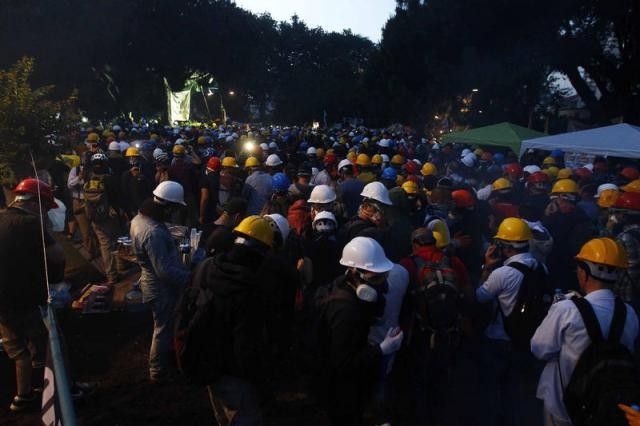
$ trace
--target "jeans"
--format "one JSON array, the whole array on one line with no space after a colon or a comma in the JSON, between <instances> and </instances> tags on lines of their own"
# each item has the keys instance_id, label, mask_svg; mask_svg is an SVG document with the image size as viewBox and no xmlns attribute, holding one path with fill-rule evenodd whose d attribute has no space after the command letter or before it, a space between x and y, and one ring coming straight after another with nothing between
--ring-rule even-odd
<instances>
[{"instance_id":1,"label":"jeans","mask_svg":"<svg viewBox=\"0 0 640 426\"><path fill-rule=\"evenodd\" d=\"M235 377L224 375L217 381L208 387L211 404L217 421L220 426L259 426L263 425L262 413L260 408L261 400L258 392L254 386L245 380Z\"/></svg>"},{"instance_id":2,"label":"jeans","mask_svg":"<svg viewBox=\"0 0 640 426\"><path fill-rule=\"evenodd\" d=\"M493 426L497 424L512 425L541 424L542 420L529 419L527 423L523 422L522 413L527 412L543 413L541 405L537 410L531 410L525 406L530 405L537 405L542 403L535 396L535 386L538 376L539 364L531 354L516 350L510 341L485 338L483 343L481 376L485 411L480 423Z\"/></svg>"},{"instance_id":3,"label":"jeans","mask_svg":"<svg viewBox=\"0 0 640 426\"><path fill-rule=\"evenodd\" d=\"M154 327L151 345L149 355L149 371L151 380L160 379L167 374L169 366L169 357L173 344L174 330L175 310L179 295L178 291L173 289L167 289L149 302L153 316Z\"/></svg>"},{"instance_id":4,"label":"jeans","mask_svg":"<svg viewBox=\"0 0 640 426\"><path fill-rule=\"evenodd\" d=\"M108 221L98 223L92 222L92 227L98 240L103 263L104 273L106 276L109 283L116 283L118 280L118 275L117 258L112 254L117 248L117 239L121 231L117 220L113 219L106 220Z\"/></svg>"}]
</instances>

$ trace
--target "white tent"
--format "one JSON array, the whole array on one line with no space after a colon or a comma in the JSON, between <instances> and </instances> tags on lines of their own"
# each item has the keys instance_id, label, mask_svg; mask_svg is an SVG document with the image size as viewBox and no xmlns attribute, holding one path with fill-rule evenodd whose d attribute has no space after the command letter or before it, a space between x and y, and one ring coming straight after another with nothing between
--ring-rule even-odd
<instances>
[{"instance_id":1,"label":"white tent","mask_svg":"<svg viewBox=\"0 0 640 426\"><path fill-rule=\"evenodd\" d=\"M613 156L625 158L640 158L640 127L627 124L617 124L598 128L543 137L533 139L523 140L520 149L520 158L529 148L548 150L560 149L567 152L601 156Z\"/></svg>"}]
</instances>

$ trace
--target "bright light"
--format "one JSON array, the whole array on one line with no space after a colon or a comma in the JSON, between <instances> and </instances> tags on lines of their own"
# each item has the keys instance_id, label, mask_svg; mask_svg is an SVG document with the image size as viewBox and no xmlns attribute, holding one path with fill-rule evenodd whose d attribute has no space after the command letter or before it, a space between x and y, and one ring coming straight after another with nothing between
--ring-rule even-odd
<instances>
[{"instance_id":1,"label":"bright light","mask_svg":"<svg viewBox=\"0 0 640 426\"><path fill-rule=\"evenodd\" d=\"M82 123L88 123L88 121L89 121L87 117L82 117L81 119Z\"/></svg>"},{"instance_id":2,"label":"bright light","mask_svg":"<svg viewBox=\"0 0 640 426\"><path fill-rule=\"evenodd\" d=\"M227 93L231 96L235 95L235 92L232 90Z\"/></svg>"},{"instance_id":3,"label":"bright light","mask_svg":"<svg viewBox=\"0 0 640 426\"><path fill-rule=\"evenodd\" d=\"M320 127L320 123L316 121L314 121L312 125L312 129L314 129L314 130L319 128Z\"/></svg>"},{"instance_id":4,"label":"bright light","mask_svg":"<svg viewBox=\"0 0 640 426\"><path fill-rule=\"evenodd\" d=\"M479 91L479 89L475 88L473 88L472 91L473 92L475 93Z\"/></svg>"},{"instance_id":5,"label":"bright light","mask_svg":"<svg viewBox=\"0 0 640 426\"><path fill-rule=\"evenodd\" d=\"M482 110L478 110L478 113L481 114L484 112Z\"/></svg>"},{"instance_id":6,"label":"bright light","mask_svg":"<svg viewBox=\"0 0 640 426\"><path fill-rule=\"evenodd\" d=\"M246 151L250 153L254 151L256 147L256 146L255 142L251 141L248 141L244 143L243 148Z\"/></svg>"},{"instance_id":7,"label":"bright light","mask_svg":"<svg viewBox=\"0 0 640 426\"><path fill-rule=\"evenodd\" d=\"M440 119L439 115L434 115L434 119L438 120L439 119Z\"/></svg>"},{"instance_id":8,"label":"bright light","mask_svg":"<svg viewBox=\"0 0 640 426\"><path fill-rule=\"evenodd\" d=\"M443 132L443 130L440 130L439 133L442 134Z\"/></svg>"}]
</instances>

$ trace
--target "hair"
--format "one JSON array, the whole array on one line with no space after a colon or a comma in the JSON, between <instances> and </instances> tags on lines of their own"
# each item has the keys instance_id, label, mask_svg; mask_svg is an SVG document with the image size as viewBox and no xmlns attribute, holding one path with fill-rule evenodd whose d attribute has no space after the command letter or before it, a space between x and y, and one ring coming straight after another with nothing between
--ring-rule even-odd
<instances>
[{"instance_id":1,"label":"hair","mask_svg":"<svg viewBox=\"0 0 640 426\"><path fill-rule=\"evenodd\" d=\"M523 219L530 222L536 222L540 220L542 216L541 210L535 206L531 205L525 204L519 207L518 212L519 216Z\"/></svg>"}]
</instances>

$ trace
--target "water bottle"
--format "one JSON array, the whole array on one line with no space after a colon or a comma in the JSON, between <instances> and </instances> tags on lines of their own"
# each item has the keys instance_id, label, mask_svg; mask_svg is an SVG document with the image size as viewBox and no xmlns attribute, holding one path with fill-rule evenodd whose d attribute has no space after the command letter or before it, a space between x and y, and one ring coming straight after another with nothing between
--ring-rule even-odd
<instances>
[{"instance_id":1,"label":"water bottle","mask_svg":"<svg viewBox=\"0 0 640 426\"><path fill-rule=\"evenodd\" d=\"M554 304L560 301L565 300L565 295L563 294L561 289L555 289L552 303Z\"/></svg>"}]
</instances>

